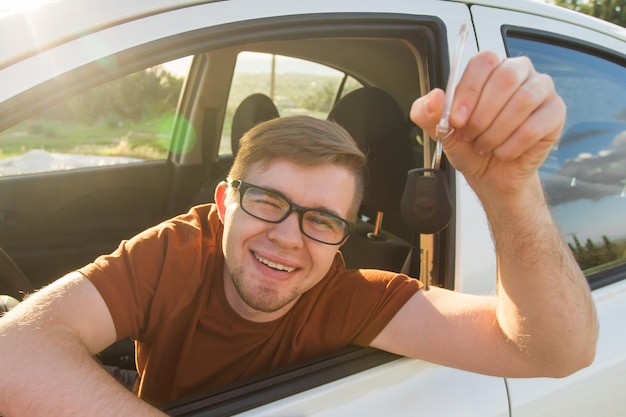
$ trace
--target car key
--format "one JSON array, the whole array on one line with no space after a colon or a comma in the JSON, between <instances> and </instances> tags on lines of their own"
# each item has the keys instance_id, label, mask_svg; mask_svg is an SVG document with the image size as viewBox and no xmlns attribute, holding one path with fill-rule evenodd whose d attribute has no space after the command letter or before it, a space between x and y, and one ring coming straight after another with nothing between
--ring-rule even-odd
<instances>
[{"instance_id":1,"label":"car key","mask_svg":"<svg viewBox=\"0 0 626 417\"><path fill-rule=\"evenodd\" d=\"M467 25L463 24L460 29L457 44L451 65L443 111L439 122L436 128L436 135L437 143L432 162L431 168L416 169L409 171L401 204L401 210L404 220L416 235L437 233L446 228L452 217L452 203L444 174L439 168L442 155L442 142L450 136L455 130L448 125L461 61L468 31Z\"/></svg>"}]
</instances>

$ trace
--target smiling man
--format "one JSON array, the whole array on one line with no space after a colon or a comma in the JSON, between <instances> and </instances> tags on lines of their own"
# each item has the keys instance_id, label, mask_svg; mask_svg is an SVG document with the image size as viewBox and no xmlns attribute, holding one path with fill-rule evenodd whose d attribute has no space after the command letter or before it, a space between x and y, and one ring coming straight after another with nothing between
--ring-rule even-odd
<instances>
[{"instance_id":1,"label":"smiling man","mask_svg":"<svg viewBox=\"0 0 626 417\"><path fill-rule=\"evenodd\" d=\"M597 338L597 321L587 282L551 219L537 171L562 131L565 109L549 78L536 72L527 59L500 60L492 53L480 53L470 61L456 92L450 123L457 131L443 143L449 161L463 174L483 203L492 228L498 259L497 295L474 296L437 288L422 292L420 282L402 274L373 270L346 270L339 250L352 228L362 195L365 158L349 135L334 123L305 117L283 118L258 125L245 135L228 179L216 187L215 204L200 206L123 242L116 251L59 280L21 304L0 321L0 366L0 410L5 416L68 415L162 415L159 411L116 383L91 357L116 340L131 336L136 340L138 372L135 395L155 404L234 381L350 345L369 346L475 372L512 377L565 376L592 362ZM432 134L442 111L444 94L438 89L414 102L411 119Z\"/></svg>"},{"instance_id":2,"label":"smiling man","mask_svg":"<svg viewBox=\"0 0 626 417\"><path fill-rule=\"evenodd\" d=\"M270 321L281 317L297 302L301 295L316 285L329 269L336 254L336 246L344 241L352 225L341 218L347 216L353 202L355 192L354 177L343 168L331 164L303 167L287 160L275 160L265 171L255 165L246 176L255 184L234 180L230 185L223 183L218 186L216 197L219 213L225 225L223 248L227 266L224 270L224 283L228 302L242 317L255 321ZM299 201L310 211L300 208L296 216L290 215L294 204L287 200L286 194ZM326 187L332 183L337 187Z\"/></svg>"},{"instance_id":3,"label":"smiling man","mask_svg":"<svg viewBox=\"0 0 626 417\"><path fill-rule=\"evenodd\" d=\"M227 267L223 270L227 300L242 317L256 321L269 321L281 317L296 303L301 295L316 285L329 270L339 247L346 239L353 226L362 192L362 172L365 160L354 143L339 127L314 119L295 118L276 121L272 124L259 126L242 141L242 154L231 170L228 183L224 182L217 187L215 199L220 217L224 224L223 250ZM342 134L343 144L334 139L338 134ZM344 160L343 165L333 159Z\"/></svg>"}]
</instances>

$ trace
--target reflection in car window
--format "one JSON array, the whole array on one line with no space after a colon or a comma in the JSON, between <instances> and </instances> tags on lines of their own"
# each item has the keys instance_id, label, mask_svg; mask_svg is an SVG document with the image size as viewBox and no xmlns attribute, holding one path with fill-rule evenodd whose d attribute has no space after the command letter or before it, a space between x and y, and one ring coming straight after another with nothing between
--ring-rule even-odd
<instances>
[{"instance_id":1,"label":"reflection in car window","mask_svg":"<svg viewBox=\"0 0 626 417\"><path fill-rule=\"evenodd\" d=\"M232 118L239 104L247 97L256 93L261 93L271 98L278 109L280 116L303 114L324 119L330 111L339 91L340 97L363 85L349 75L343 84L345 73L317 63L285 56L251 52L241 52L238 56L229 95L225 120L220 145L220 154L231 154L231 141L230 141Z\"/></svg>"},{"instance_id":2,"label":"reflection in car window","mask_svg":"<svg viewBox=\"0 0 626 417\"><path fill-rule=\"evenodd\" d=\"M578 262L587 275L626 263L626 68L616 63L583 51L527 39L512 37L507 40L510 56L524 55L530 57L538 71L550 74L554 80L557 90L566 103L568 112L566 124L561 140L551 153L540 171L541 178L549 198L553 213Z\"/></svg>"},{"instance_id":3,"label":"reflection in car window","mask_svg":"<svg viewBox=\"0 0 626 417\"><path fill-rule=\"evenodd\" d=\"M137 72L97 87L61 103L0 133L0 176L16 175L136 162L167 159L173 123L180 93L191 62L190 58L183 58Z\"/></svg>"}]
</instances>

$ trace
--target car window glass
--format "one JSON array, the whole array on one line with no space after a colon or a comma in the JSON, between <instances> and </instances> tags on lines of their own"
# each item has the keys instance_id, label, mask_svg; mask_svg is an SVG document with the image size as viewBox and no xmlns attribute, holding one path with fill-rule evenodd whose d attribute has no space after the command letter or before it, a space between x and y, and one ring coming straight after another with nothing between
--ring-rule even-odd
<instances>
[{"instance_id":1,"label":"car window glass","mask_svg":"<svg viewBox=\"0 0 626 417\"><path fill-rule=\"evenodd\" d=\"M563 234L581 267L587 275L626 263L626 68L617 63L585 51L534 40L512 37L507 40L510 56L524 55L530 57L538 71L551 74L557 90L567 105L567 118L562 137L540 170L540 175L552 208L552 212L560 226Z\"/></svg>"},{"instance_id":2,"label":"car window glass","mask_svg":"<svg viewBox=\"0 0 626 417\"><path fill-rule=\"evenodd\" d=\"M285 56L264 53L248 52L242 52L238 55L230 91L220 145L220 154L231 154L230 136L233 116L240 103L247 97L256 93L262 93L269 97L275 104L281 116L304 114L325 119L338 95L342 96L363 85L348 75L344 81L345 73L317 63Z\"/></svg>"},{"instance_id":3,"label":"car window glass","mask_svg":"<svg viewBox=\"0 0 626 417\"><path fill-rule=\"evenodd\" d=\"M134 73L99 86L58 104L0 133L0 176L5 176L138 162L149 160L162 160L167 158L175 113L180 93L191 62L190 58L183 58Z\"/></svg>"}]
</instances>

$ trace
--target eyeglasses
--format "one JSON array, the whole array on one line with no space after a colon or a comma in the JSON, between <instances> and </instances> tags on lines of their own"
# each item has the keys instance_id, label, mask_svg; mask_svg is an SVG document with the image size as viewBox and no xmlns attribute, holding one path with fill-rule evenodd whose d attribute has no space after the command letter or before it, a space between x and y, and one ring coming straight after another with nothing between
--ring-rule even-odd
<instances>
[{"instance_id":1,"label":"eyeglasses","mask_svg":"<svg viewBox=\"0 0 626 417\"><path fill-rule=\"evenodd\" d=\"M279 193L239 180L232 180L229 185L240 192L240 205L244 212L258 219L271 223L279 223L283 221L294 211L299 214L299 223L300 231L306 236L314 240L325 244L336 245L343 243L354 228L354 224L327 212L298 206Z\"/></svg>"}]
</instances>

